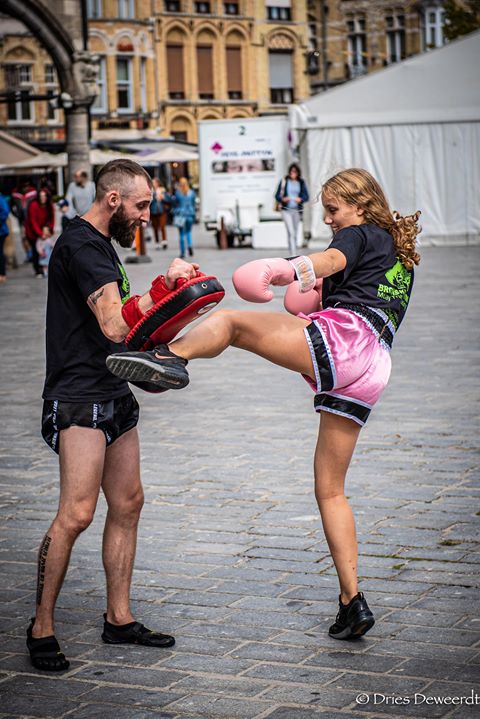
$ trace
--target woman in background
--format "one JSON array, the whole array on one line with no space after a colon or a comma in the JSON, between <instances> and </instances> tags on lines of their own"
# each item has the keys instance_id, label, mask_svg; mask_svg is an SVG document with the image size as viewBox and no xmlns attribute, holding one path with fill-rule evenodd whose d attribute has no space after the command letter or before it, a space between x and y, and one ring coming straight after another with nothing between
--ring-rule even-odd
<instances>
[{"instance_id":1,"label":"woman in background","mask_svg":"<svg viewBox=\"0 0 480 719\"><path fill-rule=\"evenodd\" d=\"M55 216L53 203L47 190L41 189L38 194L37 198L32 200L28 206L25 225L25 235L31 248L34 273L39 278L43 278L43 272L39 262L39 256L36 245L38 239L44 239L45 231L47 227L50 237L53 233Z\"/></svg>"},{"instance_id":2,"label":"woman in background","mask_svg":"<svg viewBox=\"0 0 480 719\"><path fill-rule=\"evenodd\" d=\"M158 178L153 178L153 198L150 207L151 222L153 227L156 247L158 249L160 248L159 231L161 235L161 245L162 249L166 250L168 245L167 239L166 228L170 203L171 199L166 190Z\"/></svg>"},{"instance_id":3,"label":"woman in background","mask_svg":"<svg viewBox=\"0 0 480 719\"><path fill-rule=\"evenodd\" d=\"M297 255L297 237L298 227L302 217L304 203L308 201L309 195L305 182L301 176L301 172L300 168L296 163L292 163L288 169L288 174L279 182L275 196L276 201L280 206L281 214L287 230L289 252L291 256Z\"/></svg>"},{"instance_id":4,"label":"woman in background","mask_svg":"<svg viewBox=\"0 0 480 719\"><path fill-rule=\"evenodd\" d=\"M176 189L172 198L174 207L173 211L174 217L173 223L179 229L180 255L181 259L185 257L185 251L187 248L189 256L193 256L193 251L192 236L191 232L195 217L195 205L196 197L195 192L191 189L187 178L183 177L179 180L177 189Z\"/></svg>"}]
</instances>

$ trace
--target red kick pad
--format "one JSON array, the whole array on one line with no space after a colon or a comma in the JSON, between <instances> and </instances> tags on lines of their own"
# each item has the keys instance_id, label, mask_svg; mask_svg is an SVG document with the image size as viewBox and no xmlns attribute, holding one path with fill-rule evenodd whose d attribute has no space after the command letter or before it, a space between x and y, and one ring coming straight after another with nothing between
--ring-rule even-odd
<instances>
[{"instance_id":1,"label":"red kick pad","mask_svg":"<svg viewBox=\"0 0 480 719\"><path fill-rule=\"evenodd\" d=\"M169 292L149 310L144 315L142 319L135 325L127 336L126 342L128 350L141 351L151 349L158 344L169 342L188 324L217 305L224 297L225 291L217 278L197 273L197 277L191 280L178 279L174 290Z\"/></svg>"}]
</instances>

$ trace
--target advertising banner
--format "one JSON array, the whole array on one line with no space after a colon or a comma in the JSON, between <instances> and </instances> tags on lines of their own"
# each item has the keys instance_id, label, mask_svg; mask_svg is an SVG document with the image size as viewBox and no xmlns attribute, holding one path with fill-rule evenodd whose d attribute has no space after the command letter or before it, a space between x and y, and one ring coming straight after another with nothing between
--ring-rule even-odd
<instances>
[{"instance_id":1,"label":"advertising banner","mask_svg":"<svg viewBox=\"0 0 480 719\"><path fill-rule=\"evenodd\" d=\"M259 208L259 215L269 217L274 215L274 193L281 178L285 175L288 158L288 117L278 116L271 118L259 118L219 121L204 121L199 123L200 180L201 200L201 217L204 222L215 222L218 211L225 209Z\"/></svg>"}]
</instances>

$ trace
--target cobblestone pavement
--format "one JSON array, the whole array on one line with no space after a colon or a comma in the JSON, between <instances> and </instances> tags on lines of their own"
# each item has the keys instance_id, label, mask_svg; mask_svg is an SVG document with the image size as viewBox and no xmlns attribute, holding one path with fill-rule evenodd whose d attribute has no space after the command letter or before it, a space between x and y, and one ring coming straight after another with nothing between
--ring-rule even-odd
<instances>
[{"instance_id":1,"label":"cobblestone pavement","mask_svg":"<svg viewBox=\"0 0 480 719\"><path fill-rule=\"evenodd\" d=\"M295 719L361 717L478 717L480 658L478 504L478 392L475 384L479 363L478 281L480 266L479 248L430 248L425 248L410 310L394 346L392 381L361 436L348 479L348 491L358 523L361 586L375 612L377 624L365 638L351 644L330 639L325 633L336 612L337 584L312 493L312 460L318 419L313 411L312 394L301 378L233 348L214 361L198 361L190 365L191 384L184 391L155 396L137 393L141 406L142 471L146 494L133 587L135 613L148 625L177 635L174 650L105 646L100 639L105 595L100 550L105 504L100 500L96 520L78 542L58 605L57 634L72 665L68 673L54 678L36 673L28 663L24 643L25 628L34 606L37 547L56 509L58 489L57 459L39 437L46 282L32 278L30 267L23 266L0 288L2 351L0 400L2 409L0 568L1 574L0 717L152 719ZM219 276L229 291L224 307L241 307L229 284L233 268L263 254L249 249L220 252L205 243L195 254L204 269ZM128 266L133 288L142 291L173 255L174 242L168 252L151 252L153 264ZM281 289L268 309L281 309Z\"/></svg>"}]
</instances>

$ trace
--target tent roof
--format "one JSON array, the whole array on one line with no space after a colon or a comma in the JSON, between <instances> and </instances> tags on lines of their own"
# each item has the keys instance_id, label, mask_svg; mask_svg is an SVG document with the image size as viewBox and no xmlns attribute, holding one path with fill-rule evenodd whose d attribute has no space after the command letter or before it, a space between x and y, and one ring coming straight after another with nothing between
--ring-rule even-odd
<instances>
[{"instance_id":1,"label":"tent roof","mask_svg":"<svg viewBox=\"0 0 480 719\"><path fill-rule=\"evenodd\" d=\"M17 162L7 163L0 165L0 175L5 174L14 174L18 171L30 170L34 170L38 168L47 169L54 169L60 167L66 167L68 163L68 157L66 152L56 154L52 154L47 152L41 152L36 155ZM104 165L111 160L118 159L126 159L133 160L142 165L154 164L154 161L132 154L128 154L111 151L103 151L95 148L89 150L90 163L93 165Z\"/></svg>"},{"instance_id":2,"label":"tent roof","mask_svg":"<svg viewBox=\"0 0 480 719\"><path fill-rule=\"evenodd\" d=\"M142 159L146 161L163 163L174 162L184 162L198 159L198 152L194 151L191 149L179 147L173 143L162 146L154 151L144 155L142 154Z\"/></svg>"},{"instance_id":3,"label":"tent roof","mask_svg":"<svg viewBox=\"0 0 480 719\"><path fill-rule=\"evenodd\" d=\"M32 146L24 142L18 138L4 131L0 131L0 156L4 164L9 164L23 160L39 154L38 150Z\"/></svg>"},{"instance_id":4,"label":"tent roof","mask_svg":"<svg viewBox=\"0 0 480 719\"><path fill-rule=\"evenodd\" d=\"M480 31L476 31L441 48L424 53L374 73L367 75L315 96L298 106L291 106L292 127L298 129L313 127L349 127L354 126L454 122L480 120Z\"/></svg>"}]
</instances>

